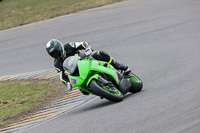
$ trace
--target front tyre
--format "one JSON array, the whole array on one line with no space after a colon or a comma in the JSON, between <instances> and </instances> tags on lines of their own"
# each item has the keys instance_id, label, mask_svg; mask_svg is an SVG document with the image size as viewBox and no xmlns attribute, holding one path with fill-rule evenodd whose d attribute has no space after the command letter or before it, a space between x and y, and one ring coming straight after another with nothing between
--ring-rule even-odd
<instances>
[{"instance_id":1,"label":"front tyre","mask_svg":"<svg viewBox=\"0 0 200 133\"><path fill-rule=\"evenodd\" d=\"M107 99L114 102L118 102L122 101L124 96L123 95L114 85L112 88L107 85L103 85L101 82L94 80L92 80L89 85L89 88L90 86L92 93L93 91L96 95L100 95L99 96Z\"/></svg>"}]
</instances>

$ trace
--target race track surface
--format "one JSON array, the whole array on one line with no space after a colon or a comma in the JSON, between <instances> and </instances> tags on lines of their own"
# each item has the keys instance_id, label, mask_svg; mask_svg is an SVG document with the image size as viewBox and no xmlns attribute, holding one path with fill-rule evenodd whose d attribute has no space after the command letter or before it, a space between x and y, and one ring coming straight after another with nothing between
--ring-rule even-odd
<instances>
[{"instance_id":1,"label":"race track surface","mask_svg":"<svg viewBox=\"0 0 200 133\"><path fill-rule=\"evenodd\" d=\"M142 92L135 94L128 94L122 102L118 103L113 103L106 100L102 100L98 98L91 102L70 112L25 131L29 133L100 133L194 133L200 133L200 81L199 83L200 71L200 0L130 0L123 2L56 18L15 28L7 30L0 31L0 71L1 76L53 68L53 61L47 54L45 50L45 44L49 39L54 38L60 39L62 42L79 41L88 41L95 50L102 50L106 51L118 61L128 64L133 71L144 81L144 88Z\"/></svg>"}]
</instances>

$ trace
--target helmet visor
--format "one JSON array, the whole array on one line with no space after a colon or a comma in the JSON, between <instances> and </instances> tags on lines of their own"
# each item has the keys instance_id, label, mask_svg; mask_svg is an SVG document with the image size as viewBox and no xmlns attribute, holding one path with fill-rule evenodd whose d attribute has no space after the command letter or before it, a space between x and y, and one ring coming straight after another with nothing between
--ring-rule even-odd
<instances>
[{"instance_id":1,"label":"helmet visor","mask_svg":"<svg viewBox=\"0 0 200 133\"><path fill-rule=\"evenodd\" d=\"M56 58L57 59L61 57L61 52L60 52L56 50L55 50L50 53L51 57Z\"/></svg>"}]
</instances>

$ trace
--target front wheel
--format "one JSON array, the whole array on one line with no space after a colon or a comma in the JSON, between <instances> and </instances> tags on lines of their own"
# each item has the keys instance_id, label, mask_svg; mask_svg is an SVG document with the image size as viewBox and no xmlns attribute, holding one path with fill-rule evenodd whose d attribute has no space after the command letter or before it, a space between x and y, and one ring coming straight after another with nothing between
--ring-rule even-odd
<instances>
[{"instance_id":1,"label":"front wheel","mask_svg":"<svg viewBox=\"0 0 200 133\"><path fill-rule=\"evenodd\" d=\"M96 95L100 95L99 96L107 99L114 102L118 102L122 101L124 96L123 95L115 86L110 87L107 85L105 85L100 82L96 80L92 80L90 83L89 88L90 86L92 93L93 91Z\"/></svg>"}]
</instances>

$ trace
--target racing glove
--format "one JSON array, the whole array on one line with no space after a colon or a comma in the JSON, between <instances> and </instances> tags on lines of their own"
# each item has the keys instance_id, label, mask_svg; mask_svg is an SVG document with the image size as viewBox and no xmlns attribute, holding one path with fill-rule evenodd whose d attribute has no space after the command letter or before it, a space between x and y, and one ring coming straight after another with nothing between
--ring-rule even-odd
<instances>
[{"instance_id":1,"label":"racing glove","mask_svg":"<svg viewBox=\"0 0 200 133\"><path fill-rule=\"evenodd\" d=\"M88 56L92 53L92 49L91 46L88 46L85 50L85 55Z\"/></svg>"},{"instance_id":2,"label":"racing glove","mask_svg":"<svg viewBox=\"0 0 200 133\"><path fill-rule=\"evenodd\" d=\"M65 84L67 88L67 89L71 91L72 90L72 86L71 86L70 82L66 82Z\"/></svg>"}]
</instances>

